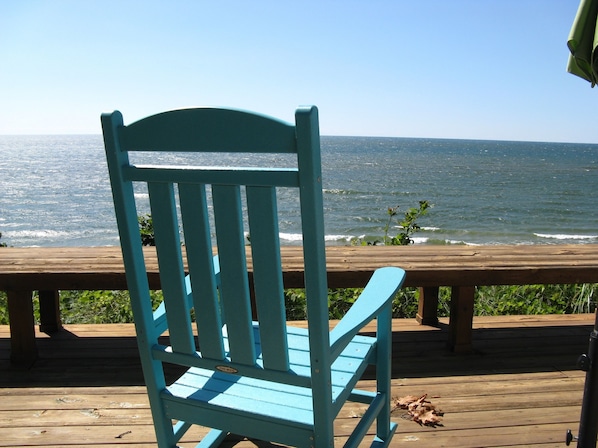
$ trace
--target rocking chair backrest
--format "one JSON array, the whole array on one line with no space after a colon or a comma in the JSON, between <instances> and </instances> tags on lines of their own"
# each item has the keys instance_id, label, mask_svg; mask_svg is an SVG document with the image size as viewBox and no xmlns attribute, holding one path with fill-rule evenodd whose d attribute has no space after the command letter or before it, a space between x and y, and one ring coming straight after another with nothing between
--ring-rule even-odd
<instances>
[{"instance_id":1,"label":"rocking chair backrest","mask_svg":"<svg viewBox=\"0 0 598 448\"><path fill-rule=\"evenodd\" d=\"M288 337L286 328L277 208L277 187L297 188L302 224L306 292L308 305L311 364L308 359L304 366L325 380L330 358L319 135L317 110L314 106L297 109L295 126L271 118L237 110L204 108L178 110L155 115L124 127L121 113L104 114L102 118L116 212L138 335L147 341L146 354L156 356L155 338L166 328L151 305L135 202L134 183L147 184L171 347L158 355L183 364L241 373L249 376L311 386L311 372L289 372ZM165 152L213 152L214 165L218 165L219 153L284 153L297 155L297 166L292 168L181 167L131 164L128 154L134 151ZM253 285L259 330L256 334L252 320L250 281L247 273L248 255L253 269ZM193 337L192 310L197 324L198 341ZM255 338L261 341L261 353L255 351ZM245 243L249 233L250 251Z\"/></svg>"}]
</instances>

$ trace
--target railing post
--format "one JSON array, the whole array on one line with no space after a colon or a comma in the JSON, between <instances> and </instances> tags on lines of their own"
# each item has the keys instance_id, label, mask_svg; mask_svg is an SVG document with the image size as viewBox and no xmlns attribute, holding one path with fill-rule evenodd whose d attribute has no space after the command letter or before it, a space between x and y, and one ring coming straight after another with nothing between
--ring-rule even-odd
<instances>
[{"instance_id":1,"label":"railing post","mask_svg":"<svg viewBox=\"0 0 598 448\"><path fill-rule=\"evenodd\" d=\"M472 350L472 329L473 319L475 286L452 286L451 298L448 343L449 348L455 352L468 352Z\"/></svg>"},{"instance_id":2,"label":"railing post","mask_svg":"<svg viewBox=\"0 0 598 448\"><path fill-rule=\"evenodd\" d=\"M34 363L37 358L37 345L36 347L32 297L33 291L29 290L10 290L5 292L7 292L9 321L11 336L11 353L10 358L12 364L23 367L29 367Z\"/></svg>"},{"instance_id":3,"label":"railing post","mask_svg":"<svg viewBox=\"0 0 598 448\"><path fill-rule=\"evenodd\" d=\"M53 333L62 329L62 324L60 315L59 300L59 291L55 290L41 290L38 292L39 296L40 318L40 331L46 333Z\"/></svg>"},{"instance_id":4,"label":"railing post","mask_svg":"<svg viewBox=\"0 0 598 448\"><path fill-rule=\"evenodd\" d=\"M419 290L418 311L416 317L416 319L420 325L438 326L438 314L439 292L439 286L434 286L432 287L420 287Z\"/></svg>"}]
</instances>

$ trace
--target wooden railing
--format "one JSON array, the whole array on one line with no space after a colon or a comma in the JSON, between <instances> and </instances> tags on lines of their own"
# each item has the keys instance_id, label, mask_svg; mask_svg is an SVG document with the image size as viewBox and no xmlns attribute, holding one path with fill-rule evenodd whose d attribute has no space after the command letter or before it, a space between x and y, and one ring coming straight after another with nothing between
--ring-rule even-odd
<instances>
[{"instance_id":1,"label":"wooden railing","mask_svg":"<svg viewBox=\"0 0 598 448\"><path fill-rule=\"evenodd\" d=\"M418 319L422 324L437 325L438 291L441 286L452 287L448 340L448 346L454 351L466 351L472 349L472 324L475 286L487 285L562 284L598 283L598 245L453 246L415 245L411 246L378 246L358 247L332 246L327 248L328 287L363 287L376 268L390 265L402 267L407 271L405 286L420 287ZM37 358L32 301L33 291L39 291L41 331L51 332L60 330L59 290L107 290L127 289L122 257L118 247L73 247L69 248L0 248L0 290L7 291L11 337L11 358L15 363L30 364ZM303 287L302 247L290 246L282 248L282 258L285 287ZM150 286L154 289L161 289L154 248L146 248L146 261ZM252 267L249 263L250 279Z\"/></svg>"}]
</instances>

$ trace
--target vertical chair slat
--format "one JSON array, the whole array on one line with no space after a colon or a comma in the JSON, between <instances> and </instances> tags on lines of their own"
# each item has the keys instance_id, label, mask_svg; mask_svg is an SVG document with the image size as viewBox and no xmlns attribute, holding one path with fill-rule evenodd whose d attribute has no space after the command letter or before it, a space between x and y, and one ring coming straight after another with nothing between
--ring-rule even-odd
<instances>
[{"instance_id":1,"label":"vertical chair slat","mask_svg":"<svg viewBox=\"0 0 598 448\"><path fill-rule=\"evenodd\" d=\"M254 365L256 358L249 295L249 288L243 226L240 186L214 185L212 189L212 196L214 207L214 215L220 264L221 286L221 298L229 340L230 354L233 361L245 364Z\"/></svg>"},{"instance_id":2,"label":"vertical chair slat","mask_svg":"<svg viewBox=\"0 0 598 448\"><path fill-rule=\"evenodd\" d=\"M187 305L187 295L185 283L185 273L183 265L176 207L173 185L169 183L148 183L148 190L153 221L160 274L161 284L170 332L170 341L174 350L186 353L195 353L195 347L191 327L190 312Z\"/></svg>"},{"instance_id":3,"label":"vertical chair slat","mask_svg":"<svg viewBox=\"0 0 598 448\"><path fill-rule=\"evenodd\" d=\"M254 288L259 322L266 322L260 326L260 338L265 368L284 370L289 370L288 347L286 328L286 315L284 305L284 290L282 274L279 238L278 219L275 188L269 187L247 187L247 204L250 232L250 238L252 251Z\"/></svg>"},{"instance_id":4,"label":"vertical chair slat","mask_svg":"<svg viewBox=\"0 0 598 448\"><path fill-rule=\"evenodd\" d=\"M219 303L216 278L213 266L213 254L205 184L179 184L179 195L189 273L193 290L192 294L198 331L199 345L202 356L215 359L224 359L224 350L222 338L222 322Z\"/></svg>"}]
</instances>

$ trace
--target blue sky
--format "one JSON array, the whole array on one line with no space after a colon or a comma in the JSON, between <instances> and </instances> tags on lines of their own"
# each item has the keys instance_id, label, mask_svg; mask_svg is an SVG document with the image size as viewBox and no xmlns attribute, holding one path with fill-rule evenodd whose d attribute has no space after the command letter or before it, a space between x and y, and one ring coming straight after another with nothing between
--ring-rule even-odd
<instances>
[{"instance_id":1,"label":"blue sky","mask_svg":"<svg viewBox=\"0 0 598 448\"><path fill-rule=\"evenodd\" d=\"M102 111L122 110L126 123L165 109L204 105L223 106L254 110L291 121L296 105L313 104L319 106L321 132L325 135L352 135L580 142L598 143L598 88L566 72L568 51L565 43L578 5L577 0L304 0L300 1L106 0L0 0L0 134L46 134L100 133L99 116Z\"/></svg>"}]
</instances>

